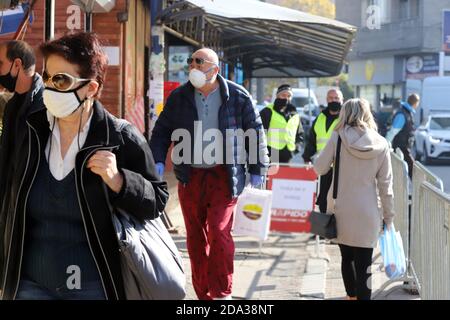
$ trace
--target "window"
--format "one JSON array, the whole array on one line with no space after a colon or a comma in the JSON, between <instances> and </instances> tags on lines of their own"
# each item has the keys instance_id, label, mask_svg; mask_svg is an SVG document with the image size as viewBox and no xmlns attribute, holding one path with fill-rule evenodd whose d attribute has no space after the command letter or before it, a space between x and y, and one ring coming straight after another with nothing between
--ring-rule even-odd
<instances>
[{"instance_id":1,"label":"window","mask_svg":"<svg viewBox=\"0 0 450 320\"><path fill-rule=\"evenodd\" d=\"M360 93L359 97L365 99L370 103L372 111L378 109L373 107L376 106L377 98L376 94L377 90L377 87L373 85L369 85L365 86L360 86Z\"/></svg>"},{"instance_id":2,"label":"window","mask_svg":"<svg viewBox=\"0 0 450 320\"><path fill-rule=\"evenodd\" d=\"M401 20L414 18L419 16L419 4L420 6L419 0L397 0L399 3L399 17L397 17Z\"/></svg>"},{"instance_id":3,"label":"window","mask_svg":"<svg viewBox=\"0 0 450 320\"><path fill-rule=\"evenodd\" d=\"M402 20L407 19L409 14L409 1L407 0L399 0L399 19Z\"/></svg>"},{"instance_id":4,"label":"window","mask_svg":"<svg viewBox=\"0 0 450 320\"><path fill-rule=\"evenodd\" d=\"M374 6L378 7L379 12L380 16L380 23L382 24L386 24L391 22L391 14L390 10L391 2L393 0L365 0L361 2L362 4L362 24L363 26L367 26L368 19L375 13L370 11L369 12L367 11L370 6Z\"/></svg>"},{"instance_id":5,"label":"window","mask_svg":"<svg viewBox=\"0 0 450 320\"><path fill-rule=\"evenodd\" d=\"M168 80L182 83L187 82L189 73L187 62L187 58L192 54L193 48L189 46L169 46L168 72Z\"/></svg>"},{"instance_id":6,"label":"window","mask_svg":"<svg viewBox=\"0 0 450 320\"><path fill-rule=\"evenodd\" d=\"M410 18L414 18L419 17L420 9L420 0L410 0Z\"/></svg>"},{"instance_id":7,"label":"window","mask_svg":"<svg viewBox=\"0 0 450 320\"><path fill-rule=\"evenodd\" d=\"M432 117L430 123L430 129L433 130L450 130L450 117Z\"/></svg>"},{"instance_id":8,"label":"window","mask_svg":"<svg viewBox=\"0 0 450 320\"><path fill-rule=\"evenodd\" d=\"M380 85L380 92L379 90L380 96L380 106L383 108L391 107L393 103L394 98L393 95L393 86L391 85Z\"/></svg>"}]
</instances>

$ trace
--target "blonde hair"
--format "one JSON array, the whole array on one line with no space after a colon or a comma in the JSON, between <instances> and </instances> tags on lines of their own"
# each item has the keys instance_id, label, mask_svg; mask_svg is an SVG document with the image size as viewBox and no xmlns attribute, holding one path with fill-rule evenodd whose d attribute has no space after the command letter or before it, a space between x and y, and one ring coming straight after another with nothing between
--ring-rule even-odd
<instances>
[{"instance_id":1,"label":"blonde hair","mask_svg":"<svg viewBox=\"0 0 450 320\"><path fill-rule=\"evenodd\" d=\"M367 128L377 130L377 126L373 116L371 110L370 106L367 100L363 99L350 99L342 106L339 117L339 122L335 129L336 131L342 128L346 125L352 127Z\"/></svg>"}]
</instances>

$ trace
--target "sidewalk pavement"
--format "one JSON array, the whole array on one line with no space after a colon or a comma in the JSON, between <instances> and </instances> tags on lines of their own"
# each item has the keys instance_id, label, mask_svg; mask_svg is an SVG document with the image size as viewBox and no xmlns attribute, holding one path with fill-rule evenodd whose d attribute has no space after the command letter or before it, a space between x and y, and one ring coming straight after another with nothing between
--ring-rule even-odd
<instances>
[{"instance_id":1,"label":"sidewalk pavement","mask_svg":"<svg viewBox=\"0 0 450 320\"><path fill-rule=\"evenodd\" d=\"M342 300L346 295L340 271L340 254L338 246L322 240L318 243L312 239L310 234L297 234L271 233L267 241L262 244L261 248L257 239L243 236L234 236L236 248L235 257L232 298L236 300ZM186 300L197 300L196 296L192 286L189 257L186 247L186 238L183 218L177 195L177 183L173 173L167 172L164 177L169 182L170 198L166 211L176 233L172 233L173 238L184 259L187 283L187 291ZM418 295L411 295L400 288L391 293L387 290L383 290L377 299L386 300L411 300L420 299ZM379 257L372 266L372 284L374 293L388 280L379 267L381 261ZM401 284L397 282L387 288Z\"/></svg>"}]
</instances>

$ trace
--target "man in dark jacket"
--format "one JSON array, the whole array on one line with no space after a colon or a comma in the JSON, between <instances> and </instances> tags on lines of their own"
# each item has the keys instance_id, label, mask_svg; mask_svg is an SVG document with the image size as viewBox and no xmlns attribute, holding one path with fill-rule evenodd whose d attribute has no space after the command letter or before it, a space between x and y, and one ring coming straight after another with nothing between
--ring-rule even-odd
<instances>
[{"instance_id":1,"label":"man in dark jacket","mask_svg":"<svg viewBox=\"0 0 450 320\"><path fill-rule=\"evenodd\" d=\"M415 130L413 117L419 105L420 101L419 95L415 94L411 94L408 98L406 102L401 102L401 106L393 117L392 126L386 135L386 139L390 142L394 150L398 147L402 152L407 163L409 176L412 180L412 174L414 162L414 158L411 153L411 149L414 143L414 132Z\"/></svg>"},{"instance_id":2,"label":"man in dark jacket","mask_svg":"<svg viewBox=\"0 0 450 320\"><path fill-rule=\"evenodd\" d=\"M330 89L327 94L327 100L328 106L314 121L304 150L303 157L305 163L312 163L312 157L325 148L326 144L330 138L332 133L338 122L338 119L341 106L343 102L343 93L338 89ZM326 212L327 206L327 194L332 182L332 168L328 173L320 177L320 181L319 194L316 202L319 206L320 212Z\"/></svg>"},{"instance_id":3,"label":"man in dark jacket","mask_svg":"<svg viewBox=\"0 0 450 320\"><path fill-rule=\"evenodd\" d=\"M293 94L290 85L284 84L278 88L275 101L264 108L260 113L264 128L268 133L268 138L269 155L272 162L289 163L295 154L297 154L300 150L303 139L303 128L296 108L291 102Z\"/></svg>"},{"instance_id":4,"label":"man in dark jacket","mask_svg":"<svg viewBox=\"0 0 450 320\"><path fill-rule=\"evenodd\" d=\"M6 103L3 119L3 126L0 141L0 251L0 279L2 274L4 265L3 256L4 248L3 238L6 221L6 212L14 200L11 188L12 180L16 177L22 177L25 168L25 164L22 160L24 153L27 148L28 132L26 125L26 117L34 111L44 108L42 95L43 89L43 84L42 79L35 71L35 57L33 49L26 43L22 41L7 41L0 44L0 85L10 92L14 93L10 100Z\"/></svg>"},{"instance_id":5,"label":"man in dark jacket","mask_svg":"<svg viewBox=\"0 0 450 320\"><path fill-rule=\"evenodd\" d=\"M199 299L227 299L231 298L234 251L234 245L231 230L233 219L233 211L237 198L244 188L246 179L246 171L250 172L250 181L253 186L262 185L268 164L267 148L264 133L258 110L253 106L249 93L242 87L219 76L219 61L216 53L210 49L204 48L195 52L188 60L190 71L189 82L178 88L169 96L166 104L155 125L150 142L151 149L159 172L163 174L167 151L173 139L175 143L172 159L176 176L179 181L179 198L185 221L187 234L187 246L191 262L193 286ZM240 139L238 132L250 134L254 139Z\"/></svg>"}]
</instances>

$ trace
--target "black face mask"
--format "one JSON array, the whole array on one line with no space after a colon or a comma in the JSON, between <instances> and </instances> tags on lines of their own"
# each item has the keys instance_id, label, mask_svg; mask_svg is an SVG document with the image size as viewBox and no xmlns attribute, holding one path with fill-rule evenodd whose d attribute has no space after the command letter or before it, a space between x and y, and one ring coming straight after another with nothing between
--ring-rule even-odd
<instances>
[{"instance_id":1,"label":"black face mask","mask_svg":"<svg viewBox=\"0 0 450 320\"><path fill-rule=\"evenodd\" d=\"M339 112L341 109L341 103L339 102L330 102L329 104L328 102L328 107L330 111L335 112Z\"/></svg>"},{"instance_id":2,"label":"black face mask","mask_svg":"<svg viewBox=\"0 0 450 320\"><path fill-rule=\"evenodd\" d=\"M288 99L284 99L277 98L274 102L274 109L277 111L279 111L286 107L288 103Z\"/></svg>"},{"instance_id":3,"label":"black face mask","mask_svg":"<svg viewBox=\"0 0 450 320\"><path fill-rule=\"evenodd\" d=\"M0 75L0 85L1 85L10 92L14 92L15 90L16 85L18 77L18 75L15 77L12 76L11 73L12 68L14 64L13 62L9 71L6 75Z\"/></svg>"}]
</instances>

